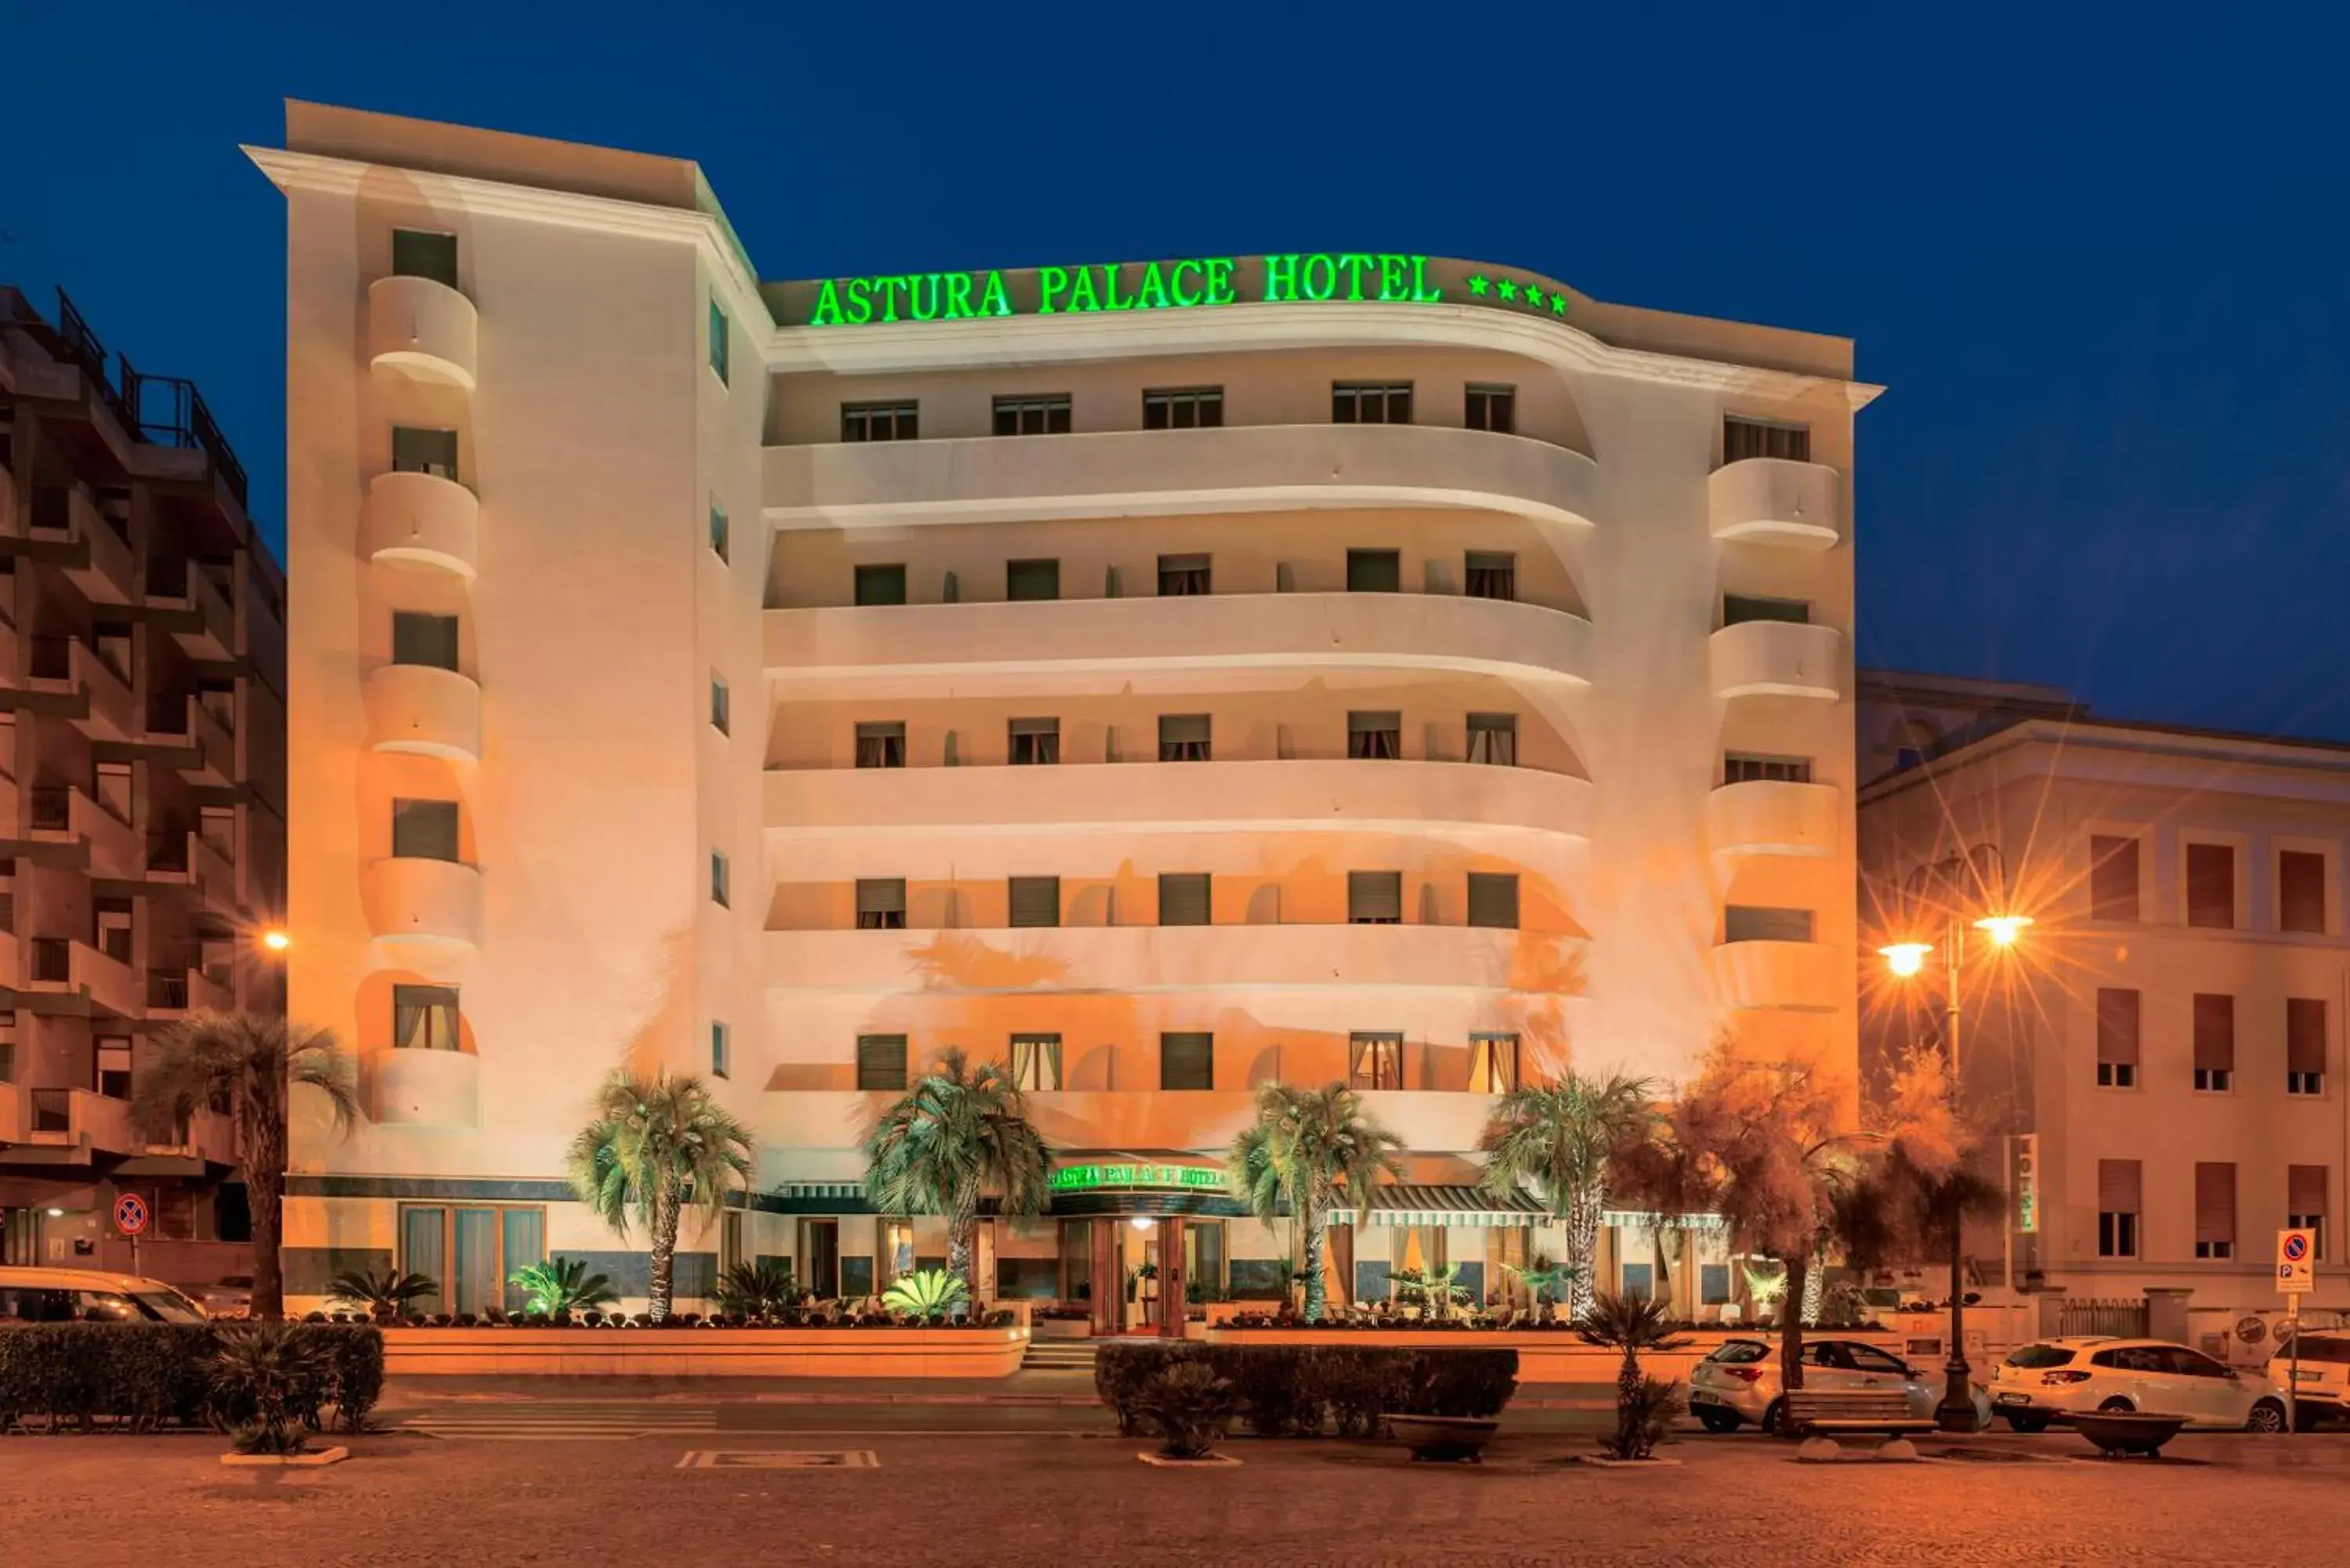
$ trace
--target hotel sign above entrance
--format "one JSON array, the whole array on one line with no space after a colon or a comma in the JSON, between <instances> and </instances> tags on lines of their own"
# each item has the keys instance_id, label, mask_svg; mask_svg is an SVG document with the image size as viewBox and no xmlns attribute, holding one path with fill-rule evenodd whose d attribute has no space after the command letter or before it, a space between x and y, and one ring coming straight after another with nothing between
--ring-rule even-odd
<instances>
[{"instance_id":1,"label":"hotel sign above entrance","mask_svg":"<svg viewBox=\"0 0 2350 1568\"><path fill-rule=\"evenodd\" d=\"M1441 303L1447 298L1442 285L1431 277L1429 255L1388 253L1292 253L1257 256L1210 256L1165 261L842 278L782 286L784 324L826 327L972 318L1206 307L1247 303L1340 302Z\"/></svg>"},{"instance_id":2,"label":"hotel sign above entrance","mask_svg":"<svg viewBox=\"0 0 2350 1568\"><path fill-rule=\"evenodd\" d=\"M1049 1188L1055 1192L1083 1192L1107 1190L1225 1190L1226 1174L1219 1168L1182 1165L1129 1163L1071 1166L1052 1172Z\"/></svg>"}]
</instances>

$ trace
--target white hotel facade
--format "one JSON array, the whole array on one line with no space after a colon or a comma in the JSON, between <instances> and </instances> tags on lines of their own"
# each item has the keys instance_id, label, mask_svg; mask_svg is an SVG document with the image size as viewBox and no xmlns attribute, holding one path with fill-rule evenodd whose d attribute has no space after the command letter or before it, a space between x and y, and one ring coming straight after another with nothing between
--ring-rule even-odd
<instances>
[{"instance_id":1,"label":"white hotel facade","mask_svg":"<svg viewBox=\"0 0 2350 1568\"><path fill-rule=\"evenodd\" d=\"M615 1065L702 1073L759 1137L759 1177L744 1208L688 1246L686 1285L733 1257L782 1256L819 1290L858 1294L944 1251L938 1222L868 1212L856 1144L875 1106L948 1045L1014 1065L1068 1175L1043 1222L990 1224L983 1251L1003 1294L1093 1301L1105 1324L1157 1312L1106 1282L1166 1253L1205 1291L1275 1289L1287 1243L1203 1185L1263 1082L1351 1080L1411 1150L1408 1181L1333 1245L1345 1287L1376 1295L1390 1265L1443 1257L1490 1290L1499 1265L1558 1243L1465 1189L1495 1091L1578 1066L1677 1077L1725 1029L1752 1049L1856 1052L1851 488L1856 385L1847 340L1610 306L1521 269L1409 255L1305 255L761 284L693 163L294 103L285 148L251 154L288 199L292 1012L340 1032L363 1062L367 1116L348 1138L301 1127L287 1213L290 1288L392 1262L442 1279L452 1308L490 1304L512 1265L556 1251L639 1282L642 1262L566 1196L560 1154ZM1627 1216L1605 1261L1612 1279L1703 1305L1730 1288L1726 1259L1665 1257Z\"/></svg>"}]
</instances>

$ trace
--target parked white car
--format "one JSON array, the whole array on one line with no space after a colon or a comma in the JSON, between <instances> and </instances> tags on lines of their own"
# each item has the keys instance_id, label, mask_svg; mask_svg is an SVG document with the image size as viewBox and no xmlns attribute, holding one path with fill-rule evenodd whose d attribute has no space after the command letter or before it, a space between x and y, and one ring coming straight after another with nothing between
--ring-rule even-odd
<instances>
[{"instance_id":1,"label":"parked white car","mask_svg":"<svg viewBox=\"0 0 2350 1568\"><path fill-rule=\"evenodd\" d=\"M1775 1433L1783 1407L1779 1350L1776 1341L1742 1337L1727 1340L1692 1369L1689 1382L1690 1411L1708 1431L1727 1432L1747 1424ZM1803 1346L1805 1389L1901 1389L1908 1400L1911 1413L1922 1420L1934 1417L1941 1398L1945 1381L1939 1368L1916 1367L1877 1346L1861 1341L1806 1336ZM1990 1409L1986 1390L1974 1386L1977 1428L1989 1424Z\"/></svg>"},{"instance_id":2,"label":"parked white car","mask_svg":"<svg viewBox=\"0 0 2350 1568\"><path fill-rule=\"evenodd\" d=\"M2256 1373L2240 1373L2192 1347L2164 1341L2089 1336L2036 1341L2015 1348L1996 1370L1991 1388L1995 1409L2016 1432L2035 1432L2073 1414L2101 1411L2130 1411L2183 1416L2191 1428L2282 1432L2287 1424L2282 1397L2268 1378Z\"/></svg>"},{"instance_id":3,"label":"parked white car","mask_svg":"<svg viewBox=\"0 0 2350 1568\"><path fill-rule=\"evenodd\" d=\"M0 1267L0 1324L61 1322L147 1322L201 1323L206 1321L204 1311L176 1288L163 1282L101 1272L37 1267Z\"/></svg>"},{"instance_id":4,"label":"parked white car","mask_svg":"<svg viewBox=\"0 0 2350 1568\"><path fill-rule=\"evenodd\" d=\"M2324 1421L2350 1419L2350 1328L2324 1331L2305 1330L2300 1336L2297 1359L2282 1349L2267 1363L2267 1376L2280 1390L2291 1383L2295 1397L2295 1416L2304 1431Z\"/></svg>"}]
</instances>

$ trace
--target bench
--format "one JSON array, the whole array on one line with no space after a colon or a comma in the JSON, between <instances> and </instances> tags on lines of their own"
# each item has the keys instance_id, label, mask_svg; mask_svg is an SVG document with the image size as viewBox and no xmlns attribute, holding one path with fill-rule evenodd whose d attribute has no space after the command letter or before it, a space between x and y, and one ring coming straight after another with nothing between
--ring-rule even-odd
<instances>
[{"instance_id":1,"label":"bench","mask_svg":"<svg viewBox=\"0 0 2350 1568\"><path fill-rule=\"evenodd\" d=\"M1794 1434L1881 1433L1889 1436L1933 1432L1937 1428L1936 1418L1913 1415L1906 1393L1897 1389L1797 1389L1784 1394L1783 1428Z\"/></svg>"}]
</instances>

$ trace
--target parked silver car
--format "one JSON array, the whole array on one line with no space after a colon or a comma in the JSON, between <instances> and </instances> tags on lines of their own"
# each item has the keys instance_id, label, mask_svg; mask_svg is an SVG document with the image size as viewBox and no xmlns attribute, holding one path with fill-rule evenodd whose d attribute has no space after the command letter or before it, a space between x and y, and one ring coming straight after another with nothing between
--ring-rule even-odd
<instances>
[{"instance_id":1,"label":"parked silver car","mask_svg":"<svg viewBox=\"0 0 2350 1568\"><path fill-rule=\"evenodd\" d=\"M1691 1413L1708 1431L1727 1432L1750 1423L1767 1432L1777 1432L1783 1407L1778 1345L1760 1338L1731 1338L1696 1366L1690 1377L1689 1400ZM1806 1337L1803 1348L1805 1389L1899 1389L1907 1396L1912 1414L1922 1419L1932 1419L1942 1397L1944 1379L1939 1370L1915 1367L1880 1347L1858 1340ZM1977 1428L1990 1422L1988 1393L1979 1385L1973 1388Z\"/></svg>"}]
</instances>

